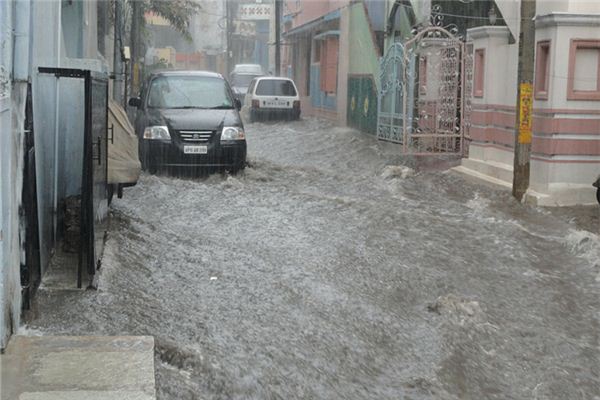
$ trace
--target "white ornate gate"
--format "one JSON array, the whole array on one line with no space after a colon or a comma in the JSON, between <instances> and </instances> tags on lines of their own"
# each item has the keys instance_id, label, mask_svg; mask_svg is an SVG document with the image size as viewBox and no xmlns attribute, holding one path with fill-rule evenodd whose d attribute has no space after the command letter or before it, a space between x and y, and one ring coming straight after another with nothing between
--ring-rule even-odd
<instances>
[{"instance_id":1,"label":"white ornate gate","mask_svg":"<svg viewBox=\"0 0 600 400\"><path fill-rule=\"evenodd\" d=\"M379 139L402 144L405 152L415 154L434 154L447 153L466 154L465 137L469 127L464 125L469 122L472 73L472 67L466 67L473 62L468 60L465 45L459 38L446 29L439 26L430 26L414 34L413 38L404 43L395 43L390 46L380 66L381 90L379 94L379 106L377 134Z\"/></svg>"}]
</instances>

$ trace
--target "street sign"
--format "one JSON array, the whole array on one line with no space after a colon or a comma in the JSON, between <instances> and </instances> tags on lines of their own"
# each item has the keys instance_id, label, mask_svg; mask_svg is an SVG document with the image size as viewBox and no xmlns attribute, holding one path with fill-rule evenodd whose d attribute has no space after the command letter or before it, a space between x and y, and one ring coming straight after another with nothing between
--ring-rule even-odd
<instances>
[{"instance_id":1,"label":"street sign","mask_svg":"<svg viewBox=\"0 0 600 400\"><path fill-rule=\"evenodd\" d=\"M521 144L529 144L532 140L532 119L533 97L533 88L531 83L521 83L520 88L520 98L519 105L520 103L519 118L519 133L518 142Z\"/></svg>"}]
</instances>

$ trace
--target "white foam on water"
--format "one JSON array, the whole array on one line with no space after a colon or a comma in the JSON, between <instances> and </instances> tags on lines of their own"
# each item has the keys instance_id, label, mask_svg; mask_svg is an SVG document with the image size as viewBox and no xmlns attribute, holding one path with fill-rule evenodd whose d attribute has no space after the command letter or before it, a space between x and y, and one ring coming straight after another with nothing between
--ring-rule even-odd
<instances>
[{"instance_id":1,"label":"white foam on water","mask_svg":"<svg viewBox=\"0 0 600 400\"><path fill-rule=\"evenodd\" d=\"M588 231L571 229L565 238L565 240L571 251L577 256L588 260L592 266L596 266L600 268L600 237L597 235Z\"/></svg>"},{"instance_id":2,"label":"white foam on water","mask_svg":"<svg viewBox=\"0 0 600 400\"><path fill-rule=\"evenodd\" d=\"M581 230L575 230L573 228L565 238L568 247L575 255L589 262L590 266L596 270L597 274L595 280L596 282L600 283L600 237L592 232Z\"/></svg>"}]
</instances>

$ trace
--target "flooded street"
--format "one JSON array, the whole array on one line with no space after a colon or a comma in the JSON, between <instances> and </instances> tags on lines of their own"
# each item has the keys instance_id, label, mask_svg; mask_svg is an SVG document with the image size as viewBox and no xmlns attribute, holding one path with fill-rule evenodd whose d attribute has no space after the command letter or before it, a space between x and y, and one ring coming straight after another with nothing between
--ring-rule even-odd
<instances>
[{"instance_id":1,"label":"flooded street","mask_svg":"<svg viewBox=\"0 0 600 400\"><path fill-rule=\"evenodd\" d=\"M600 241L597 235L580 229L570 219L547 210L521 206L509 193L477 184L445 170L452 162L438 159L417 160L400 155L400 146L381 142L370 136L312 119L297 122L247 125L249 168L235 176L216 174L198 180L146 175L114 203L98 291L51 291L40 287L35 315L26 327L33 333L71 335L153 335L157 341L156 370L159 399L580 399L600 400Z\"/></svg>"}]
</instances>

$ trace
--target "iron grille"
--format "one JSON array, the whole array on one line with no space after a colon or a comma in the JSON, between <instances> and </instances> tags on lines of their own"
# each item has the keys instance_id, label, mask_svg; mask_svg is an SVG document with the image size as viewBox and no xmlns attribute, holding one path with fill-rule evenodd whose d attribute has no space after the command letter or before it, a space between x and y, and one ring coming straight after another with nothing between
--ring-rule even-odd
<instances>
[{"instance_id":1,"label":"iron grille","mask_svg":"<svg viewBox=\"0 0 600 400\"><path fill-rule=\"evenodd\" d=\"M216 132L214 131L198 131L186 130L182 130L178 132L183 142L188 142L205 143L210 141Z\"/></svg>"}]
</instances>

